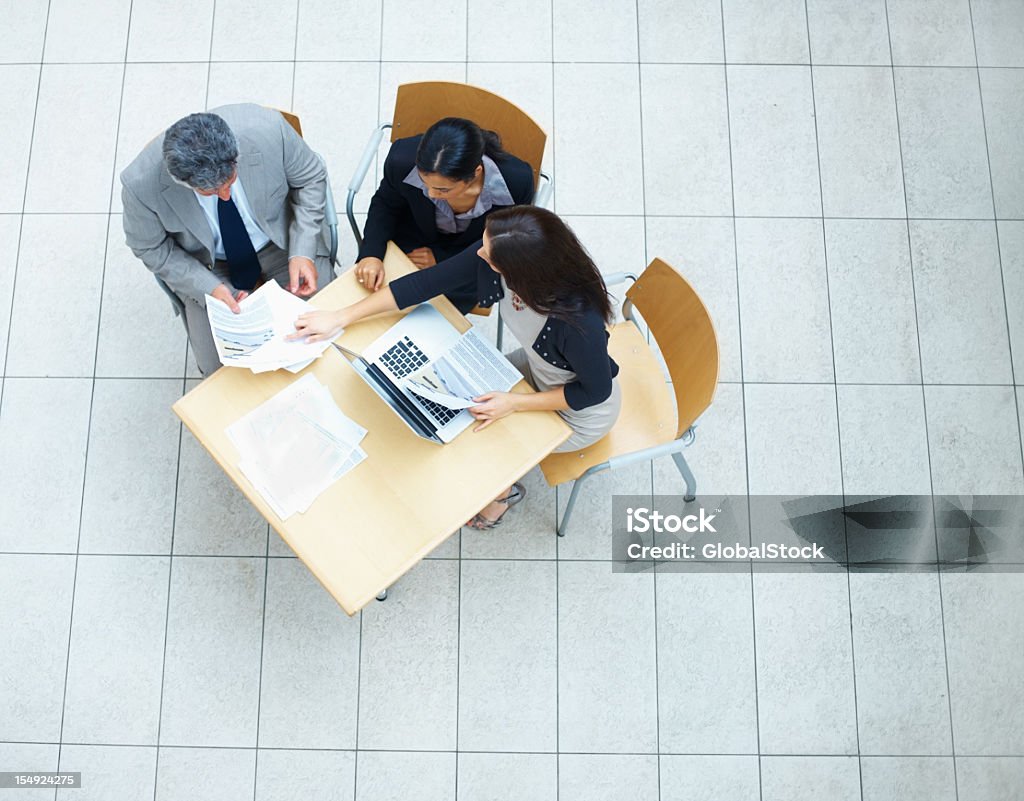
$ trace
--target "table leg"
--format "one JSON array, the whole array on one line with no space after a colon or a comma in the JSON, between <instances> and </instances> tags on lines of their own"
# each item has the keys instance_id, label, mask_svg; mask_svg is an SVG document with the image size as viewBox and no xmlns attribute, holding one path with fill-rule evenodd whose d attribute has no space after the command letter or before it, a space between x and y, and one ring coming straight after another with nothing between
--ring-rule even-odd
<instances>
[{"instance_id":1,"label":"table leg","mask_svg":"<svg viewBox=\"0 0 1024 801\"><path fill-rule=\"evenodd\" d=\"M376 597L376 601L383 601L387 599L388 594L388 590L384 588Z\"/></svg>"}]
</instances>

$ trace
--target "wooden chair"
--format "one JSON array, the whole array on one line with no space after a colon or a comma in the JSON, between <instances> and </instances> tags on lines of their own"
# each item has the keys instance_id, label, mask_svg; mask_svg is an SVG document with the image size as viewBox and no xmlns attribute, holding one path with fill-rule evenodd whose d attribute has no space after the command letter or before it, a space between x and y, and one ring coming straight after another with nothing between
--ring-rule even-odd
<instances>
[{"instance_id":1,"label":"wooden chair","mask_svg":"<svg viewBox=\"0 0 1024 801\"><path fill-rule=\"evenodd\" d=\"M551 454L540 463L547 482L553 486L575 480L565 512L556 527L559 536L565 535L581 486L595 473L670 454L686 484L685 502L694 501L697 483L681 452L695 440L695 422L711 403L716 389L719 370L719 351L714 326L703 302L685 278L665 262L655 258L638 279L634 276L608 276L608 284L619 283L627 277L634 279L622 308L626 320L612 328L608 349L620 368L618 379L622 394L622 410L612 430L601 441L579 451ZM672 382L667 385L662 368L633 317L634 308L639 312L660 348Z\"/></svg>"}]
</instances>

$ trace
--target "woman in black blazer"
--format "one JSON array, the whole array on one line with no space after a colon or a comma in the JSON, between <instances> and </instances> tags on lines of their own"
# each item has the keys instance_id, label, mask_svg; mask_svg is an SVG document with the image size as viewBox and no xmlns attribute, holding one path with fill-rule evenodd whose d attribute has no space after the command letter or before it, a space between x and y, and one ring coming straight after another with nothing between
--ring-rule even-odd
<instances>
[{"instance_id":1,"label":"woman in black blazer","mask_svg":"<svg viewBox=\"0 0 1024 801\"><path fill-rule=\"evenodd\" d=\"M393 240L420 269L437 264L480 241L487 215L494 210L531 202L534 191L533 169L527 163L503 151L497 133L483 130L470 120L451 117L440 120L421 135L395 141L385 161L382 182L372 198L355 269L357 280L376 292L384 283L383 258L388 240ZM457 287L445 294L463 313L475 306L475 286Z\"/></svg>"}]
</instances>

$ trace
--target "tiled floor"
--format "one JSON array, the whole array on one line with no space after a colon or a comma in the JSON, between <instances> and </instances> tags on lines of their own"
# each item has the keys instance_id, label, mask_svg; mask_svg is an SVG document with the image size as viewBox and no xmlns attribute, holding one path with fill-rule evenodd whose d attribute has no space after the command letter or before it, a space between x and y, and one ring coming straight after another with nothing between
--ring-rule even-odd
<instances>
[{"instance_id":1,"label":"tiled floor","mask_svg":"<svg viewBox=\"0 0 1024 801\"><path fill-rule=\"evenodd\" d=\"M495 535L461 532L393 588L390 599L349 620L176 422L168 407L195 379L180 326L147 273L124 247L116 174L149 139L187 111L247 99L296 110L310 142L325 155L339 196L375 122L388 115L398 83L421 79L469 80L517 101L551 133L547 162L557 179L555 203L607 271L640 267L657 255L681 267L706 299L720 329L723 383L688 455L705 491L762 493L1024 493L1021 441L1024 373L1024 9L1022 0L442 0L2 0L0 13L0 351L0 770L82 770L86 789L58 792L60 799L178 801L256 799L663 801L1017 801L1024 796L1024 574L612 574L609 526L611 493L678 493L682 485L669 462L626 471L598 483L569 538L556 542L552 525L565 497L529 474L530 498ZM6 791L2 801L54 797L50 791Z\"/></svg>"}]
</instances>

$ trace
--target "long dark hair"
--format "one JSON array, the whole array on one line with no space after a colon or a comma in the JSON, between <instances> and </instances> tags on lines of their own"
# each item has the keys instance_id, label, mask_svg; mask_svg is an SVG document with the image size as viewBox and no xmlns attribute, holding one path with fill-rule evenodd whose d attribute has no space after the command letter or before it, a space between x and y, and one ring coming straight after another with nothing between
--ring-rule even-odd
<instances>
[{"instance_id":1,"label":"long dark hair","mask_svg":"<svg viewBox=\"0 0 1024 801\"><path fill-rule=\"evenodd\" d=\"M474 178L476 168L480 165L485 154L493 160L500 161L509 155L502 149L499 135L492 131L482 129L471 120L455 117L446 117L433 124L423 135L418 146L416 157L416 167L424 173L439 174L447 179L467 182Z\"/></svg>"},{"instance_id":2,"label":"long dark hair","mask_svg":"<svg viewBox=\"0 0 1024 801\"><path fill-rule=\"evenodd\" d=\"M536 206L521 205L501 209L488 215L485 229L488 235L490 260L501 272L509 289L517 294L527 306L539 313L556 317L575 325L579 313L586 308L595 308L606 323L611 321L613 314L605 283L596 265L570 228L554 213Z\"/></svg>"}]
</instances>

